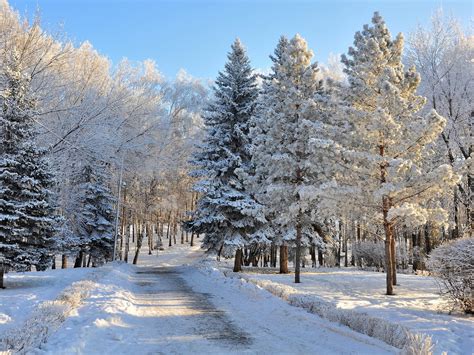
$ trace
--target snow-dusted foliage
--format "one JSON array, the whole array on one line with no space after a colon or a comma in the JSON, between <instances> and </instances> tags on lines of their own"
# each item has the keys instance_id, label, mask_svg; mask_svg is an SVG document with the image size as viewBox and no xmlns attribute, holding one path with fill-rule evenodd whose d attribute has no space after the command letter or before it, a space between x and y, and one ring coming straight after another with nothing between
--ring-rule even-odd
<instances>
[{"instance_id":1,"label":"snow-dusted foliage","mask_svg":"<svg viewBox=\"0 0 474 355\"><path fill-rule=\"evenodd\" d=\"M248 240L248 236L263 217L259 207L246 188L245 179L250 170L249 132L249 120L255 109L258 92L256 84L256 77L253 72L244 48L238 39L232 45L224 71L220 72L214 87L214 98L205 111L204 115L205 129L205 137L202 144L191 162L197 167L192 176L203 178L194 188L202 194L192 219L187 226L196 233L205 233L202 246L207 249L220 250L227 256L244 246Z\"/></svg>"},{"instance_id":2,"label":"snow-dusted foliage","mask_svg":"<svg viewBox=\"0 0 474 355\"><path fill-rule=\"evenodd\" d=\"M261 186L257 190L257 197L265 206L266 214L272 217L272 224L277 231L275 240L277 244L294 241L297 249L296 265L299 265L299 250L302 243L309 245L318 236L313 227L315 220L313 198L307 191L320 177L322 167L314 162L318 160L309 144L314 133L314 129L318 124L318 98L322 93L322 84L318 77L319 68L316 63L311 63L313 54L302 37L297 35L287 43L282 38L277 48L272 72L265 81L259 109L253 124L254 145L252 161L255 167L256 181Z\"/></svg>"},{"instance_id":3,"label":"snow-dusted foliage","mask_svg":"<svg viewBox=\"0 0 474 355\"><path fill-rule=\"evenodd\" d=\"M51 261L50 254L55 246L53 237L56 219L51 201L51 189L53 185L53 177L44 156L45 152L37 147L35 141L34 121L37 117L35 110L35 100L30 91L30 80L23 70L19 62L19 55L14 51L6 59L8 64L0 74L0 82L2 89L0 95L0 170L0 268L5 266L18 270L25 270L34 264L41 270Z\"/></svg>"},{"instance_id":4,"label":"snow-dusted foliage","mask_svg":"<svg viewBox=\"0 0 474 355\"><path fill-rule=\"evenodd\" d=\"M444 244L434 250L430 255L428 262L428 266L430 270L439 282L441 291L449 296L455 304L459 306L463 311L470 314L474 313L474 238L470 237L456 240Z\"/></svg>"},{"instance_id":5,"label":"snow-dusted foliage","mask_svg":"<svg viewBox=\"0 0 474 355\"><path fill-rule=\"evenodd\" d=\"M413 67L406 70L402 63L403 39L401 33L393 40L380 14L375 13L372 20L372 26L366 25L362 32L356 33L353 47L342 57L349 86L340 88L338 112L334 119L343 133L330 137L335 141L328 145L329 155L334 156L335 162L334 180L321 186L321 190L326 199L324 208L329 211L350 206L371 220L373 228L370 232L384 231L384 238L386 242L386 264L393 266L388 268L387 293L391 295L394 270L394 227L404 225L413 228L431 222L440 225L447 223L447 212L439 205L439 198L459 181L459 177L448 164L439 164L435 167L426 163L430 152L429 146L439 137L447 121L433 110L423 117L418 114L425 104L425 99L415 93L421 79Z\"/></svg>"}]
</instances>

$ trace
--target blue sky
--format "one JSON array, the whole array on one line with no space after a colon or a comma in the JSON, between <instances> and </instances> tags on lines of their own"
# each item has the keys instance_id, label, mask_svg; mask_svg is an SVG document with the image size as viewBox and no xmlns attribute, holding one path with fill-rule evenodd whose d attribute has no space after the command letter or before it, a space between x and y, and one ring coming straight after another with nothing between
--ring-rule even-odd
<instances>
[{"instance_id":1,"label":"blue sky","mask_svg":"<svg viewBox=\"0 0 474 355\"><path fill-rule=\"evenodd\" d=\"M227 52L235 37L239 37L246 46L254 67L264 69L270 66L268 56L273 50L280 35L292 36L298 32L306 39L313 50L317 61L324 63L330 53L344 53L352 42L354 33L370 21L373 11L380 11L393 34L412 31L418 23L426 24L434 11L439 7L459 18L465 26L474 18L473 1L409 0L322 0L318 1L302 0L219 0L71 0L9 0L10 4L22 13L32 14L38 6L41 11L42 22L47 29L57 30L61 23L68 36L77 43L88 39L98 51L107 56L116 64L123 56L133 61L152 58L166 76L171 77L182 67L192 75L203 78L214 78L225 62Z\"/></svg>"}]
</instances>

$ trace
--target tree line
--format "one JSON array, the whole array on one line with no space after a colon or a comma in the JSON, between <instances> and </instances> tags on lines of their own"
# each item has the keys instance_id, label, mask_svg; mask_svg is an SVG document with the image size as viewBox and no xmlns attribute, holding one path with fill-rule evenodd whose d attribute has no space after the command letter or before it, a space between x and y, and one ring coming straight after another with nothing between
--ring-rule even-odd
<instances>
[{"instance_id":1,"label":"tree line","mask_svg":"<svg viewBox=\"0 0 474 355\"><path fill-rule=\"evenodd\" d=\"M387 272L386 293L392 296L396 283L397 268L424 268L424 256L444 240L471 235L473 226L472 137L473 37L464 34L457 24L439 13L434 17L431 31L420 28L411 35L409 49L405 54L403 34L392 37L382 17L375 12L371 23L355 34L353 44L341 58L340 69L329 73L313 61L313 53L301 36L281 37L271 58L273 64L270 73L262 76L261 86L240 40L233 42L225 68L216 79L212 100L202 113L205 125L203 142L194 153L191 176L199 180L193 188L201 195L191 219L184 225L191 231L205 234L203 246L221 256L234 258L234 271L240 271L243 265L275 266L279 249L280 273L288 273L288 258L294 261L296 283L300 282L300 268L305 266L305 253L311 254L312 266L319 264L347 265L374 266Z\"/></svg>"}]
</instances>

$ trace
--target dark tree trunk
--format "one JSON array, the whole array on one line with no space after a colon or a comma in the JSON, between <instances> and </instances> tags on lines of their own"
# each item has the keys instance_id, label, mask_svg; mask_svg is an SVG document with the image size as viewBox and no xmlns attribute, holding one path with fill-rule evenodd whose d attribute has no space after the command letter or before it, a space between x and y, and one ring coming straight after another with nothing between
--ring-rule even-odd
<instances>
[{"instance_id":1,"label":"dark tree trunk","mask_svg":"<svg viewBox=\"0 0 474 355\"><path fill-rule=\"evenodd\" d=\"M143 231L142 231L138 233L137 237L137 241L135 253L132 264L136 265L138 261L138 257L140 252L141 246L142 248L143 235Z\"/></svg>"},{"instance_id":2,"label":"dark tree trunk","mask_svg":"<svg viewBox=\"0 0 474 355\"><path fill-rule=\"evenodd\" d=\"M62 257L62 262L61 267L62 269L66 269L67 267L67 255L63 254Z\"/></svg>"},{"instance_id":3,"label":"dark tree trunk","mask_svg":"<svg viewBox=\"0 0 474 355\"><path fill-rule=\"evenodd\" d=\"M276 248L273 242L270 247L270 267L274 267L274 264L276 264L276 259L275 250Z\"/></svg>"},{"instance_id":4,"label":"dark tree trunk","mask_svg":"<svg viewBox=\"0 0 474 355\"><path fill-rule=\"evenodd\" d=\"M392 231L392 237L390 246L391 250L391 254L392 262L391 266L392 276L392 283L394 286L397 285L397 270L396 251L396 244L395 235L393 232L393 227L391 227Z\"/></svg>"},{"instance_id":5,"label":"dark tree trunk","mask_svg":"<svg viewBox=\"0 0 474 355\"><path fill-rule=\"evenodd\" d=\"M172 245L172 237L170 233L171 223L171 218L168 222L167 235L168 239L169 243L168 241L168 246L171 247ZM170 214L171 216L171 213Z\"/></svg>"},{"instance_id":6,"label":"dark tree trunk","mask_svg":"<svg viewBox=\"0 0 474 355\"><path fill-rule=\"evenodd\" d=\"M5 289L4 282L4 280L5 268L3 264L0 264L0 289Z\"/></svg>"},{"instance_id":7,"label":"dark tree trunk","mask_svg":"<svg viewBox=\"0 0 474 355\"><path fill-rule=\"evenodd\" d=\"M324 257L323 252L321 248L318 248L318 262L320 267L322 267L324 264Z\"/></svg>"},{"instance_id":8,"label":"dark tree trunk","mask_svg":"<svg viewBox=\"0 0 474 355\"><path fill-rule=\"evenodd\" d=\"M74 267L74 268L78 268L82 266L83 256L83 251L80 251L78 255L75 260Z\"/></svg>"},{"instance_id":9,"label":"dark tree trunk","mask_svg":"<svg viewBox=\"0 0 474 355\"><path fill-rule=\"evenodd\" d=\"M146 222L145 227L147 237L148 247L148 255L152 255L153 245L153 232L151 226L149 222Z\"/></svg>"},{"instance_id":10,"label":"dark tree trunk","mask_svg":"<svg viewBox=\"0 0 474 355\"><path fill-rule=\"evenodd\" d=\"M317 267L316 266L316 248L315 246L311 246L310 250L312 265L313 268Z\"/></svg>"},{"instance_id":11,"label":"dark tree trunk","mask_svg":"<svg viewBox=\"0 0 474 355\"><path fill-rule=\"evenodd\" d=\"M295 283L301 283L300 279L301 259L301 226L299 222L298 221L296 228L296 246L295 267Z\"/></svg>"},{"instance_id":12,"label":"dark tree trunk","mask_svg":"<svg viewBox=\"0 0 474 355\"><path fill-rule=\"evenodd\" d=\"M418 257L417 252L415 249L418 245L417 236L418 238L418 233L416 232L412 232L412 257L412 266L413 272L415 272L420 269L419 260L419 255Z\"/></svg>"},{"instance_id":13,"label":"dark tree trunk","mask_svg":"<svg viewBox=\"0 0 474 355\"><path fill-rule=\"evenodd\" d=\"M234 272L238 272L242 271L242 249L237 249L236 252L234 262L234 266L233 270Z\"/></svg>"},{"instance_id":14,"label":"dark tree trunk","mask_svg":"<svg viewBox=\"0 0 474 355\"><path fill-rule=\"evenodd\" d=\"M53 256L52 261L52 269L55 270L56 268L56 260L55 256Z\"/></svg>"},{"instance_id":15,"label":"dark tree trunk","mask_svg":"<svg viewBox=\"0 0 474 355\"><path fill-rule=\"evenodd\" d=\"M288 246L284 245L281 245L280 248L280 271L278 271L282 274L287 274L289 273L288 268Z\"/></svg>"},{"instance_id":16,"label":"dark tree trunk","mask_svg":"<svg viewBox=\"0 0 474 355\"><path fill-rule=\"evenodd\" d=\"M426 255L429 255L431 252L432 246L431 248L430 230L429 225L425 225L424 231L425 243L425 251Z\"/></svg>"}]
</instances>

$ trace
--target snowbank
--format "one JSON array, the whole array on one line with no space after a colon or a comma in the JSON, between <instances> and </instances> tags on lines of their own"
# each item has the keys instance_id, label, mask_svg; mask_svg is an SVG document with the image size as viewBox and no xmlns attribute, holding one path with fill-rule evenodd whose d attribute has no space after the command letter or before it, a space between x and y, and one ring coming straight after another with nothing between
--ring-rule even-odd
<instances>
[{"instance_id":1,"label":"snowbank","mask_svg":"<svg viewBox=\"0 0 474 355\"><path fill-rule=\"evenodd\" d=\"M471 354L473 347L473 319L462 315L448 315L448 302L438 295L436 283L429 277L413 275L399 275L400 286L396 288L397 296L386 296L383 291L384 281L384 274L353 269L326 268L320 269L305 269L301 284L293 284L293 275L282 275L271 269L245 268L244 273L236 274L231 271L231 266L227 261L217 262L208 258L202 261L202 267L214 267L220 269L226 276L242 278L262 288L296 306L300 307L331 321L345 325L356 331L381 340L409 353L415 347L420 354L432 347L435 354L442 354L445 350L450 354Z\"/></svg>"},{"instance_id":2,"label":"snowbank","mask_svg":"<svg viewBox=\"0 0 474 355\"><path fill-rule=\"evenodd\" d=\"M296 289L270 281L253 279L247 275L239 275L244 279L256 285L285 300L290 304L294 306L303 308L312 313L316 314L322 318L344 325L358 332L380 340L399 349L406 349L416 347L417 354L421 354L420 350L423 348L431 349L431 337L424 335L420 336L412 332L405 327L380 318L370 316L366 313L345 309L338 308L328 302L322 301L319 297L310 295L299 295ZM414 344L416 340L421 340L421 344Z\"/></svg>"},{"instance_id":3,"label":"snowbank","mask_svg":"<svg viewBox=\"0 0 474 355\"><path fill-rule=\"evenodd\" d=\"M58 329L68 316L72 314L81 304L82 300L84 300L97 285L96 281L108 271L110 271L110 266L102 268L96 269L85 273L86 279L74 282L70 286L66 288L53 300L46 300L38 304L31 312L23 323L11 328L4 332L0 339L0 350L8 351L6 353L25 353L34 348L38 348L53 333ZM68 270L69 273L84 274L84 272L77 269L73 270Z\"/></svg>"}]
</instances>

